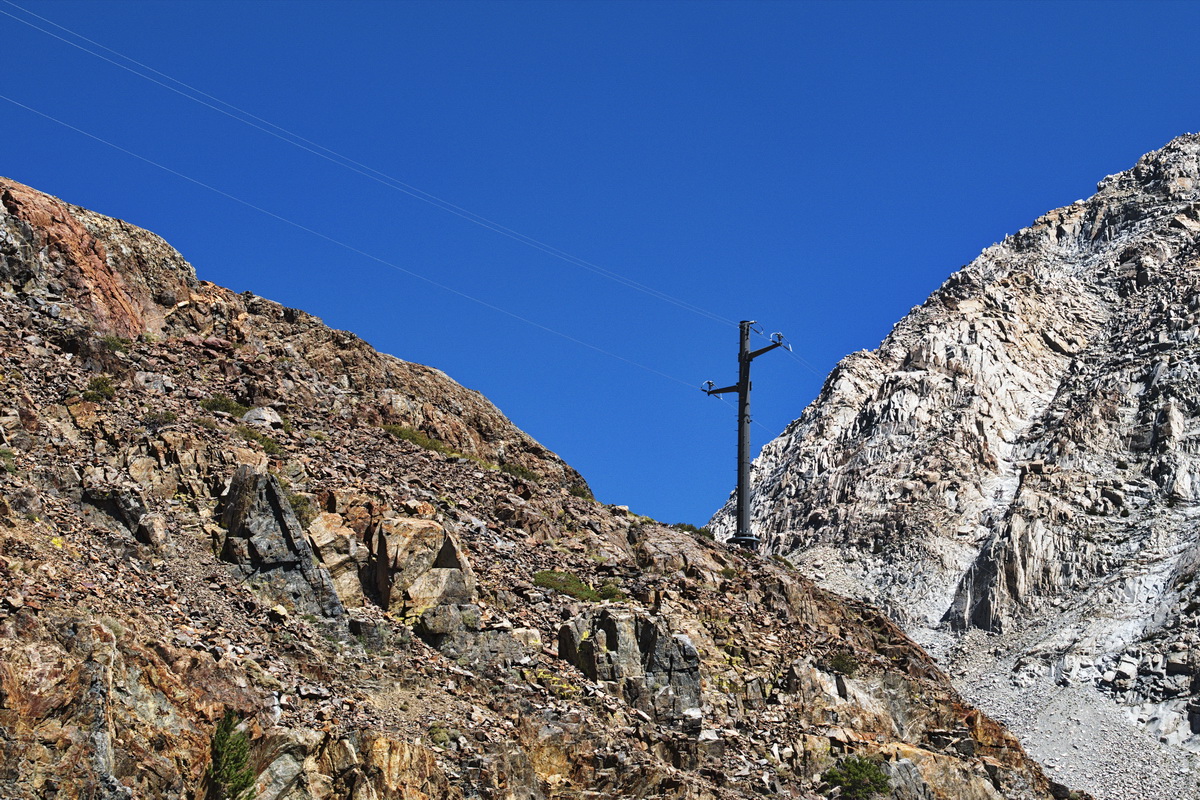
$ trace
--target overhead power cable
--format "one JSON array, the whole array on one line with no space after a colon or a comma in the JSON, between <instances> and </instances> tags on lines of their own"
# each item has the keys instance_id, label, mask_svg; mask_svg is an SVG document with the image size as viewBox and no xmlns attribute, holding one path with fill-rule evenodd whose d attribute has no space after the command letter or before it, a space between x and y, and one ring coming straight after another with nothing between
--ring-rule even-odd
<instances>
[{"instance_id":1,"label":"overhead power cable","mask_svg":"<svg viewBox=\"0 0 1200 800\"><path fill-rule=\"evenodd\" d=\"M0 99L102 144L267 216L291 226L359 255L470 301L581 346L649 372L694 390L694 384L590 343L470 294L439 282L412 270L264 208L114 143L5 95L0 94Z\"/></svg>"},{"instance_id":2,"label":"overhead power cable","mask_svg":"<svg viewBox=\"0 0 1200 800\"><path fill-rule=\"evenodd\" d=\"M139 67L131 67L4 10L0 13L25 25L199 104L325 160L352 171L369 179L558 259L700 316L736 328L737 322L555 247L402 181L188 84L27 9L10 0L3 0L7 5ZM161 80L146 74L138 69L158 75Z\"/></svg>"},{"instance_id":3,"label":"overhead power cable","mask_svg":"<svg viewBox=\"0 0 1200 800\"><path fill-rule=\"evenodd\" d=\"M627 277L487 218L380 171L189 84L28 9L10 0L0 0L9 6L157 76L160 80L1 9L0 13L44 34L241 123L355 173L539 251L700 316L731 327L737 327L737 322ZM789 356L818 378L825 376L799 354L789 350ZM755 336L767 338L761 331L754 331Z\"/></svg>"}]
</instances>

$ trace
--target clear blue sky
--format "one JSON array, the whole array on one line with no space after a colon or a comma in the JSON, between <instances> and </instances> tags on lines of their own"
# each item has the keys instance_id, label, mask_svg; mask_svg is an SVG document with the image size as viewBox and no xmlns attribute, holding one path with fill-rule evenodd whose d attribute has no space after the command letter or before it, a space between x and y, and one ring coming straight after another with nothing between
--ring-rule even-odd
<instances>
[{"instance_id":1,"label":"clear blue sky","mask_svg":"<svg viewBox=\"0 0 1200 800\"><path fill-rule=\"evenodd\" d=\"M582 471L600 499L666 520L702 523L725 500L734 483L734 408L698 392L701 381L734 382L737 329L527 246L257 130L17 21L16 16L128 66L135 66L21 10L25 9L363 165L723 319L753 318L786 334L808 365L777 352L755 362L756 449L799 414L842 355L877 345L893 323L981 250L1048 210L1091 194L1096 181L1183 132L1200 129L1200 83L1194 45L1200 3L319 2L0 2L1 94L255 206L509 312L671 377L602 354L341 247L0 99L1 175L153 230L181 250L203 278L305 309L401 358L433 365L489 397L519 425Z\"/></svg>"}]
</instances>

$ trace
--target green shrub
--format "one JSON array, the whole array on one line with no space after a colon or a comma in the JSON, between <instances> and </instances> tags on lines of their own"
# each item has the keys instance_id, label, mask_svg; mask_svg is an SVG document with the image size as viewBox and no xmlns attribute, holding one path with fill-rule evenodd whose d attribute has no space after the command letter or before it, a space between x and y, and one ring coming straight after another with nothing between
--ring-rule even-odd
<instances>
[{"instance_id":1,"label":"green shrub","mask_svg":"<svg viewBox=\"0 0 1200 800\"><path fill-rule=\"evenodd\" d=\"M707 526L699 527L689 523L677 523L670 526L675 529L692 534L698 537L713 540L715 536Z\"/></svg>"},{"instance_id":2,"label":"green shrub","mask_svg":"<svg viewBox=\"0 0 1200 800\"><path fill-rule=\"evenodd\" d=\"M499 470L504 473L525 481L535 483L540 481L540 476L536 473L518 464L512 463L505 463L500 465Z\"/></svg>"},{"instance_id":3,"label":"green shrub","mask_svg":"<svg viewBox=\"0 0 1200 800\"><path fill-rule=\"evenodd\" d=\"M317 507L310 498L306 495L293 492L286 489L286 497L303 529L306 529L318 515Z\"/></svg>"},{"instance_id":4,"label":"green shrub","mask_svg":"<svg viewBox=\"0 0 1200 800\"><path fill-rule=\"evenodd\" d=\"M12 450L5 448L0 448L0 470L10 474L16 472L15 458L15 454Z\"/></svg>"},{"instance_id":5,"label":"green shrub","mask_svg":"<svg viewBox=\"0 0 1200 800\"><path fill-rule=\"evenodd\" d=\"M267 455L279 455L282 451L282 447L272 438L247 425L243 425L236 428L237 433L247 441L260 444Z\"/></svg>"},{"instance_id":6,"label":"green shrub","mask_svg":"<svg viewBox=\"0 0 1200 800\"><path fill-rule=\"evenodd\" d=\"M826 771L823 777L824 782L832 787L841 787L840 797L849 800L868 800L877 794L886 794L890 789L890 782L886 775L877 764L865 758L852 756L842 760L838 765Z\"/></svg>"},{"instance_id":7,"label":"green shrub","mask_svg":"<svg viewBox=\"0 0 1200 800\"><path fill-rule=\"evenodd\" d=\"M211 739L211 763L207 772L210 783L209 800L249 800L253 795L255 776L249 765L249 740L245 733L236 729L240 721L238 715L227 709Z\"/></svg>"},{"instance_id":8,"label":"green shrub","mask_svg":"<svg viewBox=\"0 0 1200 800\"><path fill-rule=\"evenodd\" d=\"M435 745L441 747L447 747L450 743L459 740L463 735L459 730L446 727L442 722L433 722L428 729L428 734L430 742Z\"/></svg>"},{"instance_id":9,"label":"green shrub","mask_svg":"<svg viewBox=\"0 0 1200 800\"><path fill-rule=\"evenodd\" d=\"M828 668L847 677L853 677L859 666L858 658L851 652L847 651L839 651L830 655L827 662Z\"/></svg>"},{"instance_id":10,"label":"green shrub","mask_svg":"<svg viewBox=\"0 0 1200 800\"><path fill-rule=\"evenodd\" d=\"M381 427L386 432L396 438L411 442L423 448L449 456L458 455L453 450L443 443L409 427L391 424L386 424Z\"/></svg>"},{"instance_id":11,"label":"green shrub","mask_svg":"<svg viewBox=\"0 0 1200 800\"><path fill-rule=\"evenodd\" d=\"M131 340L115 335L110 334L101 337L101 344L107 349L112 352L118 352L127 353L131 345Z\"/></svg>"},{"instance_id":12,"label":"green shrub","mask_svg":"<svg viewBox=\"0 0 1200 800\"><path fill-rule=\"evenodd\" d=\"M602 584L597 591L599 598L603 600L614 601L620 601L627 598L615 582L609 581Z\"/></svg>"},{"instance_id":13,"label":"green shrub","mask_svg":"<svg viewBox=\"0 0 1200 800\"><path fill-rule=\"evenodd\" d=\"M573 484L568 489L569 494L575 497L591 501L594 501L594 497L585 484Z\"/></svg>"},{"instance_id":14,"label":"green shrub","mask_svg":"<svg viewBox=\"0 0 1200 800\"><path fill-rule=\"evenodd\" d=\"M589 602L599 602L603 600L624 600L625 596L616 583L611 581L605 582L598 590L593 588L572 573L552 570L543 570L534 574L534 582L536 586L553 590Z\"/></svg>"},{"instance_id":15,"label":"green shrub","mask_svg":"<svg viewBox=\"0 0 1200 800\"><path fill-rule=\"evenodd\" d=\"M726 567L721 569L720 574L723 578L727 579L731 579L737 576L738 572L736 568L730 567Z\"/></svg>"},{"instance_id":16,"label":"green shrub","mask_svg":"<svg viewBox=\"0 0 1200 800\"><path fill-rule=\"evenodd\" d=\"M99 375L92 378L89 382L87 389L82 394L83 399L90 402L100 403L112 399L115 395L115 389L111 377L104 375Z\"/></svg>"},{"instance_id":17,"label":"green shrub","mask_svg":"<svg viewBox=\"0 0 1200 800\"><path fill-rule=\"evenodd\" d=\"M249 408L237 402L226 395L222 394L215 394L201 401L200 406L206 410L213 412L221 412L229 414L236 417L240 417L249 411Z\"/></svg>"},{"instance_id":18,"label":"green shrub","mask_svg":"<svg viewBox=\"0 0 1200 800\"><path fill-rule=\"evenodd\" d=\"M196 420L196 424L207 429L212 430L217 429L218 425L216 420L210 417L201 417Z\"/></svg>"}]
</instances>

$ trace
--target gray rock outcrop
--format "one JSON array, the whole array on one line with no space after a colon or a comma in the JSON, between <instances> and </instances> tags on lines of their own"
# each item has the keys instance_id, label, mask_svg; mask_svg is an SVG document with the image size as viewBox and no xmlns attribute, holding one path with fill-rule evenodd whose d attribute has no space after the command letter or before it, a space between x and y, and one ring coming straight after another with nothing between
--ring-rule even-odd
<instances>
[{"instance_id":1,"label":"gray rock outcrop","mask_svg":"<svg viewBox=\"0 0 1200 800\"><path fill-rule=\"evenodd\" d=\"M773 553L785 554L830 589L879 602L914 635L965 671L974 699L1004 717L1041 714L1018 697L1075 686L1111 696L1142 729L1128 735L1200 752L1197 591L1200 562L1200 366L1200 135L1187 135L1140 159L1131 170L1102 179L1093 198L1053 211L986 250L898 323L875 351L850 354L829 375L818 398L760 454L754 465L753 527ZM1087 747L1110 747L1116 764L1139 748L1097 726L1083 733ZM716 515L711 526L724 539L733 525L731 504ZM965 648L952 632L988 631ZM1074 759L1047 743L1067 775Z\"/></svg>"},{"instance_id":2,"label":"gray rock outcrop","mask_svg":"<svg viewBox=\"0 0 1200 800\"><path fill-rule=\"evenodd\" d=\"M693 733L699 733L701 720L700 701L700 659L696 648L685 634L672 632L665 622L636 609L604 608L577 616L563 625L559 633L559 654L593 680L606 683L633 705L664 724L677 726Z\"/></svg>"},{"instance_id":3,"label":"gray rock outcrop","mask_svg":"<svg viewBox=\"0 0 1200 800\"><path fill-rule=\"evenodd\" d=\"M311 614L341 621L346 614L329 572L317 559L285 494L274 476L258 474L250 466L242 466L234 473L226 496L221 519L227 533L221 548L221 557L237 566L264 594L286 604L298 613Z\"/></svg>"}]
</instances>

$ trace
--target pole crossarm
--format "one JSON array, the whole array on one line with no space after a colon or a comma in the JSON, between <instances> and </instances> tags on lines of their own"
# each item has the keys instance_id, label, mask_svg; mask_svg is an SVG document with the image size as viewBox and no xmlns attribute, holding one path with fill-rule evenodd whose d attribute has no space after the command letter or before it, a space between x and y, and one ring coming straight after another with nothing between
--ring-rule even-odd
<instances>
[{"instance_id":1,"label":"pole crossarm","mask_svg":"<svg viewBox=\"0 0 1200 800\"><path fill-rule=\"evenodd\" d=\"M777 342L747 354L747 360L752 360L763 354L779 347L783 346L783 342Z\"/></svg>"},{"instance_id":2,"label":"pole crossarm","mask_svg":"<svg viewBox=\"0 0 1200 800\"><path fill-rule=\"evenodd\" d=\"M717 389L712 381L707 381L701 390L710 396L736 391L738 395L738 452L737 521L736 534L728 541L749 549L756 550L761 542L751 531L749 519L750 513L750 425L751 421L749 399L751 386L750 377L750 364L753 359L779 347L791 349L781 333L771 334L771 345L752 351L749 347L753 321L744 320L739 323L740 343L738 356L739 368L739 379L737 384Z\"/></svg>"}]
</instances>

